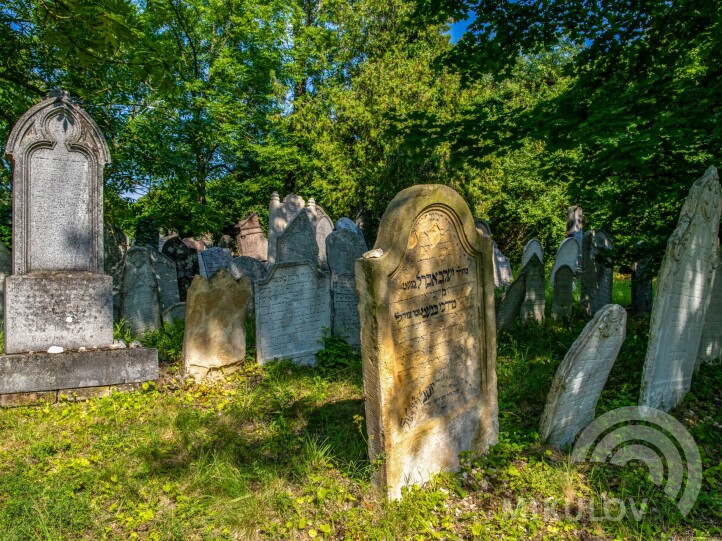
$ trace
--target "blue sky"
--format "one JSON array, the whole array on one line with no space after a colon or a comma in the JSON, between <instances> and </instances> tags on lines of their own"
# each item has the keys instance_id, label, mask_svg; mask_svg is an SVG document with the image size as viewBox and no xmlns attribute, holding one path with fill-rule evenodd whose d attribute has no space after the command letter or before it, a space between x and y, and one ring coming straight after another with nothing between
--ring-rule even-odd
<instances>
[{"instance_id":1,"label":"blue sky","mask_svg":"<svg viewBox=\"0 0 722 541\"><path fill-rule=\"evenodd\" d=\"M471 24L475 19L475 15L471 14L468 19L455 23L451 25L450 34L452 43L454 43L460 39L469 24Z\"/></svg>"}]
</instances>

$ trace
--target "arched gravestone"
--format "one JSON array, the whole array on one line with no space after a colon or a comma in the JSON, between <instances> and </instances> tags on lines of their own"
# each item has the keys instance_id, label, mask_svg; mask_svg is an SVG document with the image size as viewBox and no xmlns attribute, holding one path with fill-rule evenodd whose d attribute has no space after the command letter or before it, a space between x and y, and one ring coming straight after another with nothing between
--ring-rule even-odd
<instances>
[{"instance_id":1,"label":"arched gravestone","mask_svg":"<svg viewBox=\"0 0 722 541\"><path fill-rule=\"evenodd\" d=\"M180 302L185 302L188 291L195 275L199 274L198 253L195 249L188 246L185 242L176 236L167 239L162 248L162 253L174 261L176 268L179 296Z\"/></svg>"},{"instance_id":2,"label":"arched gravestone","mask_svg":"<svg viewBox=\"0 0 722 541\"><path fill-rule=\"evenodd\" d=\"M458 469L460 451L483 452L498 440L498 412L496 382L496 337L494 315L494 295L491 239L478 233L467 205L455 191L442 185L423 185L401 190L388 206L379 226L378 239L373 249L356 262L356 278L360 301L361 333L366 415L370 460L381 462L373 475L374 483L391 498L398 498L404 485L424 482L439 471Z\"/></svg>"},{"instance_id":3,"label":"arched gravestone","mask_svg":"<svg viewBox=\"0 0 722 541\"><path fill-rule=\"evenodd\" d=\"M260 261L266 261L268 257L268 241L262 229L259 218L258 213L252 211L245 219L238 222L235 227L236 233L236 241L240 256L245 256L254 258Z\"/></svg>"},{"instance_id":4,"label":"arched gravestone","mask_svg":"<svg viewBox=\"0 0 722 541\"><path fill-rule=\"evenodd\" d=\"M358 295L356 290L355 271L355 261L365 253L367 248L364 240L355 232L343 229L333 232L326 237L326 250L331 276L332 322L333 335L344 338L351 346L358 350L360 346L360 325L358 311Z\"/></svg>"},{"instance_id":5,"label":"arched gravestone","mask_svg":"<svg viewBox=\"0 0 722 541\"><path fill-rule=\"evenodd\" d=\"M720 219L721 193L717 170L711 166L693 185L681 211L677 227L669 239L657 280L657 290L652 309L648 347L643 373L639 404L666 411L676 407L684 398L690 388L705 318L712 291L712 281L719 264L718 232Z\"/></svg>"},{"instance_id":6,"label":"arched gravestone","mask_svg":"<svg viewBox=\"0 0 722 541\"><path fill-rule=\"evenodd\" d=\"M581 289L580 302L583 310L589 316L594 315L601 307L611 303L613 283L613 262L610 255L614 247L613 243L606 233L600 229L593 229L583 235Z\"/></svg>"},{"instance_id":7,"label":"arched gravestone","mask_svg":"<svg viewBox=\"0 0 722 541\"><path fill-rule=\"evenodd\" d=\"M121 316L127 321L133 335L139 335L151 330L160 328L162 311L159 294L159 277L155 271L150 247L133 247L126 253L121 291Z\"/></svg>"},{"instance_id":8,"label":"arched gravestone","mask_svg":"<svg viewBox=\"0 0 722 541\"><path fill-rule=\"evenodd\" d=\"M482 234L486 235L490 237L492 236L490 227L489 223L485 220L480 218L474 218L476 228L482 232Z\"/></svg>"},{"instance_id":9,"label":"arched gravestone","mask_svg":"<svg viewBox=\"0 0 722 541\"><path fill-rule=\"evenodd\" d=\"M234 279L239 280L243 277L247 277L252 285L266 278L267 274L267 269L258 259L247 256L239 256L232 261L228 269ZM248 310L251 317L254 315L255 305L252 289Z\"/></svg>"},{"instance_id":10,"label":"arched gravestone","mask_svg":"<svg viewBox=\"0 0 722 541\"><path fill-rule=\"evenodd\" d=\"M149 251L153 269L157 276L159 293L159 300L161 312L174 305L180 302L176 264L171 258L154 249Z\"/></svg>"},{"instance_id":11,"label":"arched gravestone","mask_svg":"<svg viewBox=\"0 0 722 541\"><path fill-rule=\"evenodd\" d=\"M510 286L501 298L499 302L499 306L496 313L496 320L497 332L506 331L511 329L519 314L523 303L526 297L526 274L522 272Z\"/></svg>"},{"instance_id":12,"label":"arched gravestone","mask_svg":"<svg viewBox=\"0 0 722 541\"><path fill-rule=\"evenodd\" d=\"M580 253L579 243L573 238L565 238L560 245L557 251L550 277L550 281L553 285L557 269L565 265L569 267L572 271L576 270Z\"/></svg>"},{"instance_id":13,"label":"arched gravestone","mask_svg":"<svg viewBox=\"0 0 722 541\"><path fill-rule=\"evenodd\" d=\"M362 230L356 225L354 221L347 217L341 217L337 222L335 226L336 231L344 230L348 230L356 234L366 243Z\"/></svg>"},{"instance_id":14,"label":"arched gravestone","mask_svg":"<svg viewBox=\"0 0 722 541\"><path fill-rule=\"evenodd\" d=\"M573 300L574 271L567 265L563 265L557 269L554 278L554 282L553 299L551 315L552 319L557 320L561 320L571 317ZM567 239L572 241L576 247L575 239Z\"/></svg>"},{"instance_id":15,"label":"arched gravestone","mask_svg":"<svg viewBox=\"0 0 722 541\"><path fill-rule=\"evenodd\" d=\"M278 192L273 192L269 206L269 224L268 247L268 255L267 260L269 266L276 262L277 239L291 222L305 207L305 202L303 198L295 194L288 194L281 203Z\"/></svg>"},{"instance_id":16,"label":"arched gravestone","mask_svg":"<svg viewBox=\"0 0 722 541\"><path fill-rule=\"evenodd\" d=\"M209 279L217 272L222 269L227 269L233 259L229 249L216 247L210 247L198 253L199 273L204 278Z\"/></svg>"},{"instance_id":17,"label":"arched gravestone","mask_svg":"<svg viewBox=\"0 0 722 541\"><path fill-rule=\"evenodd\" d=\"M326 244L325 239L334 229L333 223L324 210L316 204L315 199L311 197L305 210L313 229L317 244L319 265L322 270L328 270L326 251Z\"/></svg>"},{"instance_id":18,"label":"arched gravestone","mask_svg":"<svg viewBox=\"0 0 722 541\"><path fill-rule=\"evenodd\" d=\"M545 305L545 289L546 283L544 275L544 268L536 253L532 253L531 257L521 272L526 275L525 284L525 288L526 294L520 310L519 315L522 324L527 324L533 321L540 322L544 319Z\"/></svg>"},{"instance_id":19,"label":"arched gravestone","mask_svg":"<svg viewBox=\"0 0 722 541\"><path fill-rule=\"evenodd\" d=\"M594 420L597 402L624 341L626 333L626 312L620 305L607 305L598 311L573 344L556 372L542 417L540 427L540 438L555 448L563 448L571 445L578 434Z\"/></svg>"},{"instance_id":20,"label":"arched gravestone","mask_svg":"<svg viewBox=\"0 0 722 541\"><path fill-rule=\"evenodd\" d=\"M703 330L701 336L697 359L697 365L714 361L722 358L722 270L718 265L712 283L709 303L705 315Z\"/></svg>"},{"instance_id":21,"label":"arched gravestone","mask_svg":"<svg viewBox=\"0 0 722 541\"><path fill-rule=\"evenodd\" d=\"M277 238L276 251L276 263L299 261L307 261L314 266L318 265L319 260L318 247L315 234L306 212L300 212L291 222L288 226Z\"/></svg>"},{"instance_id":22,"label":"arched gravestone","mask_svg":"<svg viewBox=\"0 0 722 541\"><path fill-rule=\"evenodd\" d=\"M533 255L536 255L543 267L544 261L544 255L541 243L539 240L534 238L529 241L525 246L522 253L522 268L526 267L526 266L531 259Z\"/></svg>"}]
</instances>

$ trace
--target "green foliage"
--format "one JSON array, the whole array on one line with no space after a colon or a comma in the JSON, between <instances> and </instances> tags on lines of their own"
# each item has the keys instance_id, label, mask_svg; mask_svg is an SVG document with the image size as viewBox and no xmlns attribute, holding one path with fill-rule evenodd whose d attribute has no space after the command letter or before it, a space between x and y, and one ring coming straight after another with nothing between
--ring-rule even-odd
<instances>
[{"instance_id":1,"label":"green foliage","mask_svg":"<svg viewBox=\"0 0 722 541\"><path fill-rule=\"evenodd\" d=\"M184 330L185 326L184 321L177 319L170 323L164 323L162 329L147 332L138 339L144 347L153 348L158 349L159 359L160 362L172 364L179 364L182 358Z\"/></svg>"},{"instance_id":2,"label":"green foliage","mask_svg":"<svg viewBox=\"0 0 722 541\"><path fill-rule=\"evenodd\" d=\"M316 353L317 366L321 371L326 372L349 368L359 368L361 360L360 354L354 350L346 341L341 338L326 333L323 339L323 349Z\"/></svg>"}]
</instances>

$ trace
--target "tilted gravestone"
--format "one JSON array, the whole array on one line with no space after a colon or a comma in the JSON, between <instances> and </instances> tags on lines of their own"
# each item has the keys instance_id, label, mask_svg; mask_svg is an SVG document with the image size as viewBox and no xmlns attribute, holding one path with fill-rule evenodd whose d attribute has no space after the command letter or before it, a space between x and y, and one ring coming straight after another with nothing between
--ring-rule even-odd
<instances>
[{"instance_id":1,"label":"tilted gravestone","mask_svg":"<svg viewBox=\"0 0 722 541\"><path fill-rule=\"evenodd\" d=\"M109 348L113 341L112 278L104 274L103 209L103 169L111 158L103 135L88 114L73 103L65 93L58 93L28 110L14 126L9 136L5 154L13 161L13 275L5 279L5 352L11 355L0 356L0 394L101 386L138 382L157 378L157 351L141 348L133 351L109 350L103 352L79 351L80 348ZM71 351L55 354L23 354L32 351L45 351L52 347Z\"/></svg>"},{"instance_id":2,"label":"tilted gravestone","mask_svg":"<svg viewBox=\"0 0 722 541\"><path fill-rule=\"evenodd\" d=\"M186 302L180 302L173 305L164 310L162 314L162 320L164 324L172 324L176 321L185 321L186 311Z\"/></svg>"},{"instance_id":3,"label":"tilted gravestone","mask_svg":"<svg viewBox=\"0 0 722 541\"><path fill-rule=\"evenodd\" d=\"M243 277L247 277L252 285L266 278L267 274L267 269L258 259L247 256L240 256L233 259L228 269L234 279L239 280ZM255 304L252 289L252 294L249 303L248 313L250 317L254 317Z\"/></svg>"},{"instance_id":4,"label":"tilted gravestone","mask_svg":"<svg viewBox=\"0 0 722 541\"><path fill-rule=\"evenodd\" d=\"M526 273L521 273L513 282L501 298L496 313L496 320L497 332L506 331L510 330L519 315L523 303L526 297Z\"/></svg>"},{"instance_id":5,"label":"tilted gravestone","mask_svg":"<svg viewBox=\"0 0 722 541\"><path fill-rule=\"evenodd\" d=\"M311 197L305 210L313 229L317 244L319 265L322 270L328 270L326 251L326 244L325 239L334 229L333 223L324 210L320 206L316 205L315 199Z\"/></svg>"},{"instance_id":6,"label":"tilted gravestone","mask_svg":"<svg viewBox=\"0 0 722 541\"><path fill-rule=\"evenodd\" d=\"M222 269L227 269L232 260L232 255L229 249L226 249L217 247L213 247L204 250L198 253L199 273L204 279L209 279L217 272Z\"/></svg>"},{"instance_id":7,"label":"tilted gravestone","mask_svg":"<svg viewBox=\"0 0 722 541\"><path fill-rule=\"evenodd\" d=\"M127 252L128 242L127 238L121 230L111 224L106 224L104 228L104 273L112 277L113 291L113 318L116 322L120 317L120 289L122 284L123 264L125 253Z\"/></svg>"},{"instance_id":8,"label":"tilted gravestone","mask_svg":"<svg viewBox=\"0 0 722 541\"><path fill-rule=\"evenodd\" d=\"M532 253L531 257L528 262L522 270L522 273L526 275L525 282L525 297L520 309L519 316L522 324L527 324L531 322L540 322L544 319L545 305L545 289L546 283L544 273L544 268L536 253Z\"/></svg>"},{"instance_id":9,"label":"tilted gravestone","mask_svg":"<svg viewBox=\"0 0 722 541\"><path fill-rule=\"evenodd\" d=\"M580 252L582 247L583 225L583 211L581 206L572 206L568 208L566 232L566 237L574 238L577 242Z\"/></svg>"},{"instance_id":10,"label":"tilted gravestone","mask_svg":"<svg viewBox=\"0 0 722 541\"><path fill-rule=\"evenodd\" d=\"M598 311L573 344L556 372L542 417L540 427L540 439L552 446L560 449L571 445L578 434L594 420L597 402L625 339L626 331L626 312L620 305L607 305Z\"/></svg>"},{"instance_id":11,"label":"tilted gravestone","mask_svg":"<svg viewBox=\"0 0 722 541\"><path fill-rule=\"evenodd\" d=\"M574 276L573 270L567 265L563 265L557 269L554 278L553 300L551 314L552 319L559 321L571 317L573 304ZM576 245L575 239L570 239Z\"/></svg>"},{"instance_id":12,"label":"tilted gravestone","mask_svg":"<svg viewBox=\"0 0 722 541\"><path fill-rule=\"evenodd\" d=\"M640 399L640 404L665 411L669 411L680 403L690 389L706 313L712 293L712 282L720 261L719 256L718 235L720 218L721 192L718 174L714 167L710 167L693 185L681 211L677 227L669 239L657 280L657 290L652 309L648 347L644 366Z\"/></svg>"},{"instance_id":13,"label":"tilted gravestone","mask_svg":"<svg viewBox=\"0 0 722 541\"><path fill-rule=\"evenodd\" d=\"M370 461L379 464L373 475L374 483L391 498L399 498L403 486L426 481L439 471L458 469L460 452L481 453L498 440L498 412L496 382L496 337L494 315L494 295L491 239L478 233L467 205L455 191L442 185L422 185L402 190L388 206L381 222L375 247L356 263L356 278L360 301L361 333L366 415Z\"/></svg>"},{"instance_id":14,"label":"tilted gravestone","mask_svg":"<svg viewBox=\"0 0 722 541\"><path fill-rule=\"evenodd\" d=\"M291 222L285 230L278 236L276 247L276 263L299 261L307 261L315 266L318 265L319 258L318 247L315 234L307 213L301 211Z\"/></svg>"},{"instance_id":15,"label":"tilted gravestone","mask_svg":"<svg viewBox=\"0 0 722 541\"><path fill-rule=\"evenodd\" d=\"M652 274L651 267L651 259L650 255L646 253L646 243L640 241L635 249L637 249L636 260L632 265L631 288L631 300L633 312L642 313L651 313L653 296Z\"/></svg>"},{"instance_id":16,"label":"tilted gravestone","mask_svg":"<svg viewBox=\"0 0 722 541\"><path fill-rule=\"evenodd\" d=\"M362 237L352 231L343 229L332 233L326 237L328 263L331 273L332 323L333 335L344 338L348 343L356 349L360 349L360 326L358 312L358 295L356 290L355 271L355 261L366 252L366 244Z\"/></svg>"},{"instance_id":17,"label":"tilted gravestone","mask_svg":"<svg viewBox=\"0 0 722 541\"><path fill-rule=\"evenodd\" d=\"M5 278L12 274L12 254L6 246L0 242L0 321L4 320L4 298Z\"/></svg>"},{"instance_id":18,"label":"tilted gravestone","mask_svg":"<svg viewBox=\"0 0 722 541\"><path fill-rule=\"evenodd\" d=\"M278 192L273 192L269 206L269 221L268 252L267 261L269 266L276 262L277 239L291 222L305 207L305 202L302 197L294 194L287 195L281 203Z\"/></svg>"},{"instance_id":19,"label":"tilted gravestone","mask_svg":"<svg viewBox=\"0 0 722 541\"><path fill-rule=\"evenodd\" d=\"M494 283L496 288L505 288L509 287L513 279L512 269L510 263L506 257L497 246L496 242L492 238L494 273ZM475 224L480 233L485 235L491 237L491 230L488 222L480 218L475 218Z\"/></svg>"},{"instance_id":20,"label":"tilted gravestone","mask_svg":"<svg viewBox=\"0 0 722 541\"><path fill-rule=\"evenodd\" d=\"M572 271L576 270L579 259L580 249L576 240L572 238L565 238L560 245L557 251L550 276L550 281L553 285L557 269L565 265L569 267Z\"/></svg>"},{"instance_id":21,"label":"tilted gravestone","mask_svg":"<svg viewBox=\"0 0 722 541\"><path fill-rule=\"evenodd\" d=\"M531 259L533 255L536 255L543 267L544 259L544 255L541 243L538 239L531 239L527 243L523 249L522 256L522 260L521 265L523 270Z\"/></svg>"},{"instance_id":22,"label":"tilted gravestone","mask_svg":"<svg viewBox=\"0 0 722 541\"><path fill-rule=\"evenodd\" d=\"M580 302L583 310L588 316L592 316L602 307L612 302L613 275L613 263L611 256L614 246L611 240L603 230L594 229L585 233L583 238L581 288Z\"/></svg>"},{"instance_id":23,"label":"tilted gravestone","mask_svg":"<svg viewBox=\"0 0 722 541\"><path fill-rule=\"evenodd\" d=\"M348 230L356 234L366 243L363 232L356 224L354 221L347 217L341 217L337 222L335 226L336 231L344 230Z\"/></svg>"},{"instance_id":24,"label":"tilted gravestone","mask_svg":"<svg viewBox=\"0 0 722 541\"><path fill-rule=\"evenodd\" d=\"M258 213L252 211L245 219L238 222L235 227L236 233L236 242L240 256L250 257L262 261L266 261L268 257L268 241L262 229L259 219Z\"/></svg>"},{"instance_id":25,"label":"tilted gravestone","mask_svg":"<svg viewBox=\"0 0 722 541\"><path fill-rule=\"evenodd\" d=\"M150 250L150 256L153 269L157 276L159 296L159 301L161 312L174 305L180 302L176 264L171 258L163 254L157 250Z\"/></svg>"},{"instance_id":26,"label":"tilted gravestone","mask_svg":"<svg viewBox=\"0 0 722 541\"><path fill-rule=\"evenodd\" d=\"M150 247L132 247L126 254L125 258L123 279L121 289L121 315L126 321L135 336L161 327L161 317L162 311L159 293L159 277L155 270Z\"/></svg>"},{"instance_id":27,"label":"tilted gravestone","mask_svg":"<svg viewBox=\"0 0 722 541\"><path fill-rule=\"evenodd\" d=\"M180 301L185 302L188 291L195 275L199 274L198 254L196 250L190 247L182 240L178 236L167 239L162 248L162 253L171 259L175 262L178 288Z\"/></svg>"},{"instance_id":28,"label":"tilted gravestone","mask_svg":"<svg viewBox=\"0 0 722 541\"><path fill-rule=\"evenodd\" d=\"M322 347L323 330L331 327L330 277L328 273L318 272L316 264L305 261L274 264L269 270L267 277L254 285L257 359L259 363L263 364L274 359L293 360L296 364L313 365L316 361L315 355Z\"/></svg>"},{"instance_id":29,"label":"tilted gravestone","mask_svg":"<svg viewBox=\"0 0 722 541\"><path fill-rule=\"evenodd\" d=\"M710 290L710 297L709 304L705 313L704 324L697 356L697 366L714 361L722 358L722 269L718 266L714 276Z\"/></svg>"},{"instance_id":30,"label":"tilted gravestone","mask_svg":"<svg viewBox=\"0 0 722 541\"><path fill-rule=\"evenodd\" d=\"M183 364L184 374L193 377L198 383L204 379L219 377L236 371L245 360L246 354L246 315L251 292L251 282L245 277L236 282L227 270L221 269L208 280L199 276L195 277L188 294L188 299L186 304L185 327L183 346Z\"/></svg>"}]
</instances>

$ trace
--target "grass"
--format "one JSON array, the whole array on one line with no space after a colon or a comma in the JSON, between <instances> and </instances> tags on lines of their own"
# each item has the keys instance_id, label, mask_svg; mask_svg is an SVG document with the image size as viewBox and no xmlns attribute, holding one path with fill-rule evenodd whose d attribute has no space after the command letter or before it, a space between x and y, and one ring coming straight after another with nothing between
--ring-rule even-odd
<instances>
[{"instance_id":1,"label":"grass","mask_svg":"<svg viewBox=\"0 0 722 541\"><path fill-rule=\"evenodd\" d=\"M345 539L371 540L492 539L721 539L722 535L722 373L719 365L703 366L684 405L673 413L694 435L704 460L705 480L696 506L685 520L636 462L623 469L570 464L569 456L539 444L537 426L556 367L586 322L578 315L568 322L518 328L499 337L498 374L501 440L485 457L462 456L462 472L441 474L424 487L410 487L400 502L386 502L372 490L367 456L360 360L342 341L328 338L316 369L300 368L286 362L257 366L251 351L242 371L212 385L192 385L178 375L179 329L165 329L142 339L159 347L163 360L161 380L138 391L82 402L69 401L0 411L0 540L86 540ZM648 316L631 316L626 341L601 398L597 413L636 403L647 337ZM618 522L592 520L588 510L612 506L613 500L646 499L647 511L639 522L629 512ZM566 509L579 514L579 520L566 518Z\"/></svg>"}]
</instances>

